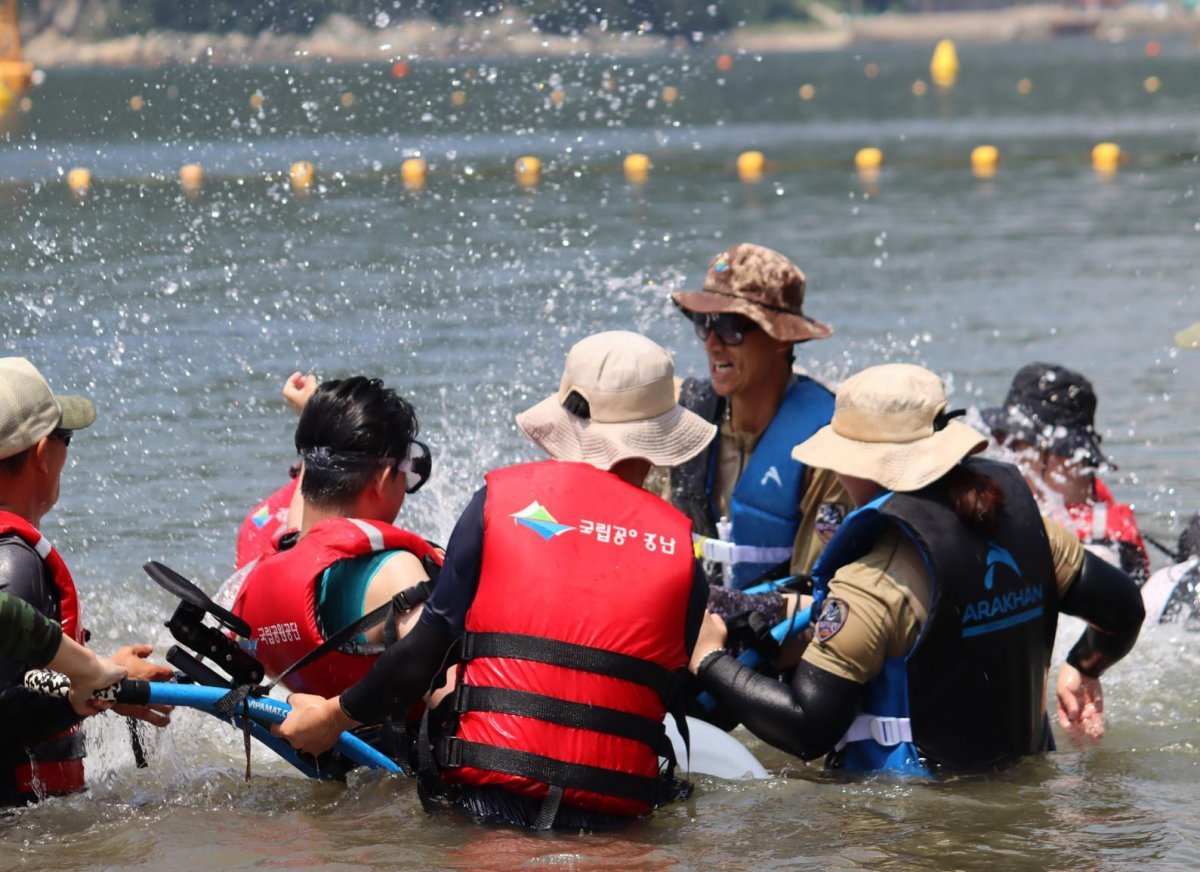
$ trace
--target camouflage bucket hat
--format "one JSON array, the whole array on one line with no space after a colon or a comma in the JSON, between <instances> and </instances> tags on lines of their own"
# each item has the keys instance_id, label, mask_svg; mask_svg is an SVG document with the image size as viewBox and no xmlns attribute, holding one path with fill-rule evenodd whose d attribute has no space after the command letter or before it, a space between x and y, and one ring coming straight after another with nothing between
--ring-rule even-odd
<instances>
[{"instance_id":1,"label":"camouflage bucket hat","mask_svg":"<svg viewBox=\"0 0 1200 872\"><path fill-rule=\"evenodd\" d=\"M805 275L788 258L770 248L744 242L721 252L710 263L702 290L676 292L670 296L689 318L694 313L737 313L750 318L774 339L793 342L830 336L833 331L830 326L803 314L803 304L806 287Z\"/></svg>"}]
</instances>

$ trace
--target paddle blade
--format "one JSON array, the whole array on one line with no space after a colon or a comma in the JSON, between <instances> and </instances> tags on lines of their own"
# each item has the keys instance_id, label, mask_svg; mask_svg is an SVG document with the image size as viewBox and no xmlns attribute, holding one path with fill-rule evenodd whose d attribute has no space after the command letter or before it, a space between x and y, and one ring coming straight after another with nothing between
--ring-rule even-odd
<instances>
[{"instance_id":1,"label":"paddle blade","mask_svg":"<svg viewBox=\"0 0 1200 872\"><path fill-rule=\"evenodd\" d=\"M1192 325L1180 331L1175 334L1175 342L1178 347L1186 349L1195 349L1200 348L1200 322L1197 322Z\"/></svg>"}]
</instances>

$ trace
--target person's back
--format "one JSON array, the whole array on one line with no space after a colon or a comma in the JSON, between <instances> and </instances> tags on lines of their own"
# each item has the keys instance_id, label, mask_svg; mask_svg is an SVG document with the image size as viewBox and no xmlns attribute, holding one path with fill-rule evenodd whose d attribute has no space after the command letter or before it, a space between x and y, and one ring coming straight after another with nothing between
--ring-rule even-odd
<instances>
[{"instance_id":1,"label":"person's back","mask_svg":"<svg viewBox=\"0 0 1200 872\"><path fill-rule=\"evenodd\" d=\"M477 591L466 617L464 651L472 652L462 665L456 693L465 701L455 707L458 766L443 770L448 783L498 786L541 801L548 779L564 790L564 804L620 816L642 815L665 799L658 775L658 750L645 737L659 735L672 675L686 665L685 619L693 578L688 519L661 500L589 464L549 460L488 473L481 572ZM553 780L526 765L524 776L520 772L524 754L551 754L557 761ZM511 702L498 710L489 699L494 696ZM613 733L597 743L596 730Z\"/></svg>"},{"instance_id":2,"label":"person's back","mask_svg":"<svg viewBox=\"0 0 1200 872\"><path fill-rule=\"evenodd\" d=\"M417 440L417 419L411 405L378 381L359 376L323 383L303 407L294 442L303 462L299 488L303 499L301 529L281 542L279 552L262 557L251 569L234 600L233 612L250 623L255 654L271 675L278 675L340 630L407 591L411 608L427 596L427 560L436 567L441 552L422 538L392 524L407 494L418 490L430 472L429 450ZM386 619L359 638L349 639L308 665L286 675L283 683L294 691L333 696L362 677L371 666L383 640L393 632ZM396 632L402 632L414 621L416 615L397 616Z\"/></svg>"}]
</instances>

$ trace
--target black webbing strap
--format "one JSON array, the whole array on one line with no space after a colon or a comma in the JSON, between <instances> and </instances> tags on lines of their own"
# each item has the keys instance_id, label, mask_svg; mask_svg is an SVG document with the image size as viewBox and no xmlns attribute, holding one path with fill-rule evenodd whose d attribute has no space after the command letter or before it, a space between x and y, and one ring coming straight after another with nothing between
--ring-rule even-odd
<instances>
[{"instance_id":1,"label":"black webbing strap","mask_svg":"<svg viewBox=\"0 0 1200 872\"><path fill-rule=\"evenodd\" d=\"M606 650L529 635L502 633L468 633L463 640L461 658L463 662L484 657L522 659L603 675L643 685L652 689L664 700L669 699L677 685L678 677L669 670L647 660Z\"/></svg>"},{"instance_id":2,"label":"black webbing strap","mask_svg":"<svg viewBox=\"0 0 1200 872\"><path fill-rule=\"evenodd\" d=\"M432 586L427 579L396 594L392 599L337 631L323 642L287 668L265 687L267 692L289 674L310 664L334 650L355 654L380 654L383 647L357 645L350 642L352 638L387 620L394 614L405 612L422 603L428 598ZM388 630L385 625L385 637Z\"/></svg>"},{"instance_id":3,"label":"black webbing strap","mask_svg":"<svg viewBox=\"0 0 1200 872\"><path fill-rule=\"evenodd\" d=\"M667 757L672 752L662 722L612 708L568 701L531 692L502 688L458 685L451 698L451 710L457 716L469 711L498 713L528 717L563 726L589 730L637 741L649 747L660 756Z\"/></svg>"},{"instance_id":4,"label":"black webbing strap","mask_svg":"<svg viewBox=\"0 0 1200 872\"><path fill-rule=\"evenodd\" d=\"M580 764L570 763L528 752L465 741L457 737L437 739L434 749L434 756L441 769L468 767L503 773L563 787L643 802L651 806L657 805L660 797L660 783L656 777L643 777L628 773Z\"/></svg>"}]
</instances>

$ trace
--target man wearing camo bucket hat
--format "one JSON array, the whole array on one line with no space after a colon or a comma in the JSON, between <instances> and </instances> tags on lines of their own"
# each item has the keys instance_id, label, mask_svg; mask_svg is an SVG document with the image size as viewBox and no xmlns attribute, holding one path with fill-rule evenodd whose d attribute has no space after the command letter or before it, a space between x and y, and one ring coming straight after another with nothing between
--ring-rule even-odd
<instances>
[{"instance_id":1,"label":"man wearing camo bucket hat","mask_svg":"<svg viewBox=\"0 0 1200 872\"><path fill-rule=\"evenodd\" d=\"M804 314L805 276L787 257L764 246L742 243L723 251L711 261L701 290L674 292L672 300L692 323L708 358L708 377L684 380L679 403L719 426L719 436L703 454L670 472L669 499L692 519L698 535L696 554L704 559L710 582L744 589L766 579L808 573L817 555L850 508L850 501L832 474L795 463L790 458L790 447L828 422L833 409L833 394L816 380L794 372L794 344L830 336L833 328Z\"/></svg>"},{"instance_id":2,"label":"man wearing camo bucket hat","mask_svg":"<svg viewBox=\"0 0 1200 872\"><path fill-rule=\"evenodd\" d=\"M557 391L516 417L517 426L551 458L491 471L456 524L432 597L412 632L387 650L364 679L333 700L292 696L294 711L279 732L303 750L318 752L332 744L338 730L381 719L421 698L444 668L457 669L457 690L430 712L421 743L427 763L420 786L427 805L446 802L485 819L538 828L595 829L644 814L679 792L669 766L660 771L659 756L670 758L661 720L667 710L678 710L684 670L702 620L708 587L691 556L691 526L686 516L640 486L651 465L670 466L686 462L711 442L717 428L676 404L672 357L650 339L628 331L589 335L569 351Z\"/></svg>"}]
</instances>

